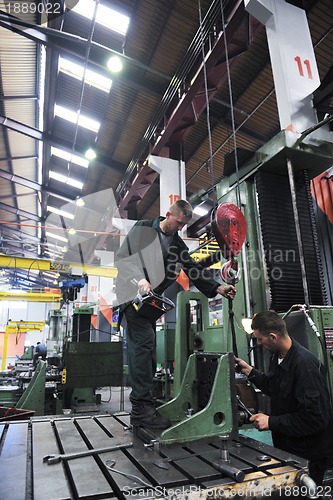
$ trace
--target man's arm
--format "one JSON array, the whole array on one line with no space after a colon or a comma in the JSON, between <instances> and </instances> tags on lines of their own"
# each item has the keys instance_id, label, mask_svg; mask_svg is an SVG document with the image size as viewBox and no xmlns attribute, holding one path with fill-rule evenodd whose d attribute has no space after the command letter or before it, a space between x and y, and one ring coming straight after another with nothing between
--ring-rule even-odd
<instances>
[{"instance_id":1,"label":"man's arm","mask_svg":"<svg viewBox=\"0 0 333 500\"><path fill-rule=\"evenodd\" d=\"M266 374L260 372L254 368L241 358L235 357L235 366L239 368L242 373L247 376L249 381L255 385L258 388L265 394L269 396L271 395L269 380Z\"/></svg>"},{"instance_id":2,"label":"man's arm","mask_svg":"<svg viewBox=\"0 0 333 500\"><path fill-rule=\"evenodd\" d=\"M193 259L190 255L187 247L183 241L179 238L180 252L180 261L186 274L194 285L203 293L210 298L220 294L226 298L234 299L235 295L237 292L236 288L232 285L228 285L224 286L214 279L209 269L203 268L201 264Z\"/></svg>"}]
</instances>

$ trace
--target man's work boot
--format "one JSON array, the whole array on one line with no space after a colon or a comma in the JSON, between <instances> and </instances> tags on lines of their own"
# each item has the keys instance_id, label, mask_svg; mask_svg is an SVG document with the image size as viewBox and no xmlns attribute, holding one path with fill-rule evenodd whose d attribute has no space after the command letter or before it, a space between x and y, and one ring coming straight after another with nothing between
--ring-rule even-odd
<instances>
[{"instance_id":1,"label":"man's work boot","mask_svg":"<svg viewBox=\"0 0 333 500\"><path fill-rule=\"evenodd\" d=\"M171 421L167 418L160 416L154 406L148 405L134 405L132 409L130 420L132 426L155 429L165 429L171 426Z\"/></svg>"}]
</instances>

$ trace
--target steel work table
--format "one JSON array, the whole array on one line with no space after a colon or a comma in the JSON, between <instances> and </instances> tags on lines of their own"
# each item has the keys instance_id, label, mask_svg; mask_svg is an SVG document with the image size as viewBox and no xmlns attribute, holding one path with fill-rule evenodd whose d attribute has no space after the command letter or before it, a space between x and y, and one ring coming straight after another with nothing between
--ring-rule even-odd
<instances>
[{"instance_id":1,"label":"steel work table","mask_svg":"<svg viewBox=\"0 0 333 500\"><path fill-rule=\"evenodd\" d=\"M1 479L0 498L8 500L48 500L126 498L136 499L149 498L231 498L238 494L244 497L246 490L251 498L267 497L269 492L282 499L282 488L296 486L295 477L307 466L304 460L244 436L229 442L230 464L245 472L244 482L236 483L214 468L211 463L220 459L220 442L218 438L186 444L160 447L155 443L133 434L129 426L129 416L126 412L112 415L104 415L69 417L60 416L46 417L35 417L28 421L0 423L0 473ZM133 447L92 456L78 458L50 465L42 460L45 455L78 452L89 449L106 447L119 444L133 443ZM112 472L106 466L107 461L115 461Z\"/></svg>"}]
</instances>

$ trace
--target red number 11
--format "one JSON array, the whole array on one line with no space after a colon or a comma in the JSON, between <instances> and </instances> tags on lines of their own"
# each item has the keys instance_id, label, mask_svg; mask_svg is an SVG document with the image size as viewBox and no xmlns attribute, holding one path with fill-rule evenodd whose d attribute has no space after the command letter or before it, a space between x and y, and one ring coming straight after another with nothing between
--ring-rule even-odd
<instances>
[{"instance_id":1,"label":"red number 11","mask_svg":"<svg viewBox=\"0 0 333 500\"><path fill-rule=\"evenodd\" d=\"M306 59L306 60L303 61L303 63L306 69L308 78L311 79L313 79L311 68L310 61ZM304 77L304 74L302 62L300 57L298 56L297 56L294 58L297 64L300 76Z\"/></svg>"}]
</instances>

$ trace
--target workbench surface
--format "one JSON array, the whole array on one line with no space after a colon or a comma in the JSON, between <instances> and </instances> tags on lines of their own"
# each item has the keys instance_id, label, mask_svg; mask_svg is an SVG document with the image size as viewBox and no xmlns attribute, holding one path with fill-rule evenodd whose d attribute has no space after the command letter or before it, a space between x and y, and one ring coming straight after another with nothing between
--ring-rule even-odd
<instances>
[{"instance_id":1,"label":"workbench surface","mask_svg":"<svg viewBox=\"0 0 333 500\"><path fill-rule=\"evenodd\" d=\"M230 465L245 472L245 480L237 483L214 468L213 463L221 460L219 437L204 441L163 447L147 439L145 444L139 435L134 436L129 424L129 414L121 412L116 414L70 417L59 416L49 417L36 417L28 421L0 423L0 473L1 479L0 498L8 500L45 500L127 498L207 498L231 498L238 495L256 498L267 497L270 490L280 498L283 487L296 488L295 477L307 466L304 460L244 436L228 442L230 457ZM48 464L43 459L46 455L79 452L93 448L103 448L115 445L134 443L130 448ZM200 497L204 490L204 497Z\"/></svg>"}]
</instances>

